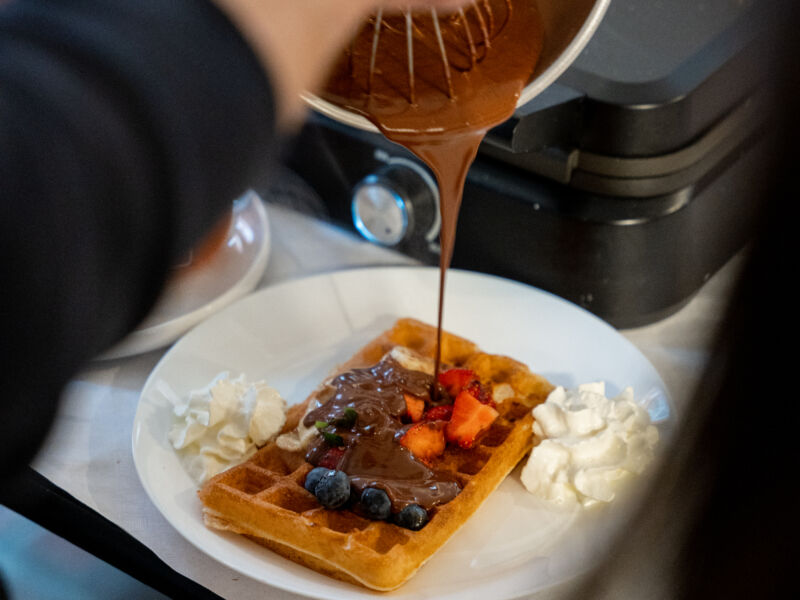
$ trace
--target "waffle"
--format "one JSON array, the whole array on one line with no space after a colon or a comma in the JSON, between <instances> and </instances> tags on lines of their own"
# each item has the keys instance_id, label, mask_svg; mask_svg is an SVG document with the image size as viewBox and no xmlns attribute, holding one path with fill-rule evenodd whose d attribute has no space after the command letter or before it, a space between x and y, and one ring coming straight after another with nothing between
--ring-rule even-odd
<instances>
[{"instance_id":1,"label":"waffle","mask_svg":"<svg viewBox=\"0 0 800 600\"><path fill-rule=\"evenodd\" d=\"M546 399L552 386L521 363L507 357L482 353L474 344L462 338L445 333L442 340L442 361L444 366L474 369L483 382L491 382L500 415L476 445L468 450L449 446L438 460L436 468L452 473L462 490L451 502L432 508L428 524L416 532L387 522L369 520L348 509L326 510L303 485L306 475L314 467L306 462L302 451L286 451L273 442L262 448L249 460L214 477L199 491L206 526L243 534L283 556L331 577L381 591L395 589L406 581L458 530L531 448L532 407ZM372 365L397 346L408 348L425 357L434 357L437 329L418 321L402 318L389 330L371 342L334 373ZM284 432L293 430L301 420L307 408L321 390L322 386L302 404L291 407Z\"/></svg>"}]
</instances>

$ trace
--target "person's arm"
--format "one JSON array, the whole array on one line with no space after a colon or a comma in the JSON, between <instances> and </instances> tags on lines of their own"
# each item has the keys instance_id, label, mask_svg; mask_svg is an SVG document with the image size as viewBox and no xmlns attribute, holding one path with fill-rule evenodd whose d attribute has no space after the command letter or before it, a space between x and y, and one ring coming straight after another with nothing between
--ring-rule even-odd
<instances>
[{"instance_id":1,"label":"person's arm","mask_svg":"<svg viewBox=\"0 0 800 600\"><path fill-rule=\"evenodd\" d=\"M29 460L49 425L61 389L84 363L132 330L154 303L171 265L196 242L238 195L277 158L273 96L263 67L227 17L211 3L198 0L61 0L39 1L17 0L0 4L0 305L0 363L4 372L0 414L0 475Z\"/></svg>"},{"instance_id":2,"label":"person's arm","mask_svg":"<svg viewBox=\"0 0 800 600\"><path fill-rule=\"evenodd\" d=\"M84 363L130 332L152 307L170 266L199 240L231 202L269 168L278 155L278 131L290 131L301 114L299 92L314 87L357 24L378 3L370 0L136 0L0 0L0 283L0 362L6 374L0 406L0 475L29 460L48 427L63 386ZM461 0L413 0L416 5L454 5ZM382 5L407 5L406 1L386 0Z\"/></svg>"}]
</instances>

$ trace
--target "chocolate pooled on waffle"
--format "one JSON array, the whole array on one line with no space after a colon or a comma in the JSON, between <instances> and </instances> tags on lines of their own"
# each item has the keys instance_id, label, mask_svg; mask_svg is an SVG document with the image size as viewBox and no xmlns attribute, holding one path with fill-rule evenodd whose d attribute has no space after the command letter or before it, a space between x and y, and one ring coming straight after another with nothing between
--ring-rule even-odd
<instances>
[{"instance_id":1,"label":"chocolate pooled on waffle","mask_svg":"<svg viewBox=\"0 0 800 600\"><path fill-rule=\"evenodd\" d=\"M283 433L247 461L212 478L199 492L207 526L243 534L283 556L329 576L377 590L388 591L406 582L464 523L532 447L532 408L545 400L553 386L521 363L508 357L483 353L472 342L445 332L441 344L442 369L436 382L433 375L437 328L412 319L402 319L342 365L301 404L291 407Z\"/></svg>"}]
</instances>

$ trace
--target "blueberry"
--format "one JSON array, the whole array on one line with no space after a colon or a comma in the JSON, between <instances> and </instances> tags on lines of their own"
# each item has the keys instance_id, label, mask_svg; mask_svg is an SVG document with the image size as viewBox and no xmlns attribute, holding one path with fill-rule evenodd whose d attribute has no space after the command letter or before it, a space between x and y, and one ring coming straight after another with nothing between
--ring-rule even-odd
<instances>
[{"instance_id":1,"label":"blueberry","mask_svg":"<svg viewBox=\"0 0 800 600\"><path fill-rule=\"evenodd\" d=\"M319 481L322 476L331 470L323 467L316 467L311 470L307 475L304 484L305 489L313 494L316 485Z\"/></svg>"},{"instance_id":2,"label":"blueberry","mask_svg":"<svg viewBox=\"0 0 800 600\"><path fill-rule=\"evenodd\" d=\"M350 481L348 476L342 471L332 471L328 470L325 474L324 472L314 487L314 493L320 503L325 507L331 509L339 508L346 504L350 496Z\"/></svg>"},{"instance_id":3,"label":"blueberry","mask_svg":"<svg viewBox=\"0 0 800 600\"><path fill-rule=\"evenodd\" d=\"M362 492L361 499L362 508L367 517L374 520L385 520L391 515L391 502L385 491L377 488L367 488Z\"/></svg>"},{"instance_id":4,"label":"blueberry","mask_svg":"<svg viewBox=\"0 0 800 600\"><path fill-rule=\"evenodd\" d=\"M416 531L421 529L427 523L428 517L426 510L417 504L410 504L403 508L400 512L395 515L395 523L399 526Z\"/></svg>"}]
</instances>

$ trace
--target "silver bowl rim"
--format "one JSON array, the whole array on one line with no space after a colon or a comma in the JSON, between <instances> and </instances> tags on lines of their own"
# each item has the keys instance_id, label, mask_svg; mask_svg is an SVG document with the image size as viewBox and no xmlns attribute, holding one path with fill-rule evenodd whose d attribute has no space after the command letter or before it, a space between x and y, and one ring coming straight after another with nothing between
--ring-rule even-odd
<instances>
[{"instance_id":1,"label":"silver bowl rim","mask_svg":"<svg viewBox=\"0 0 800 600\"><path fill-rule=\"evenodd\" d=\"M597 0L588 15L582 26L565 49L552 64L528 84L521 93L517 103L517 107L524 105L551 85L575 60L589 42L607 12L611 0ZM309 107L319 113L343 124L367 131L377 132L378 128L365 117L335 105L309 92L300 95Z\"/></svg>"}]
</instances>

